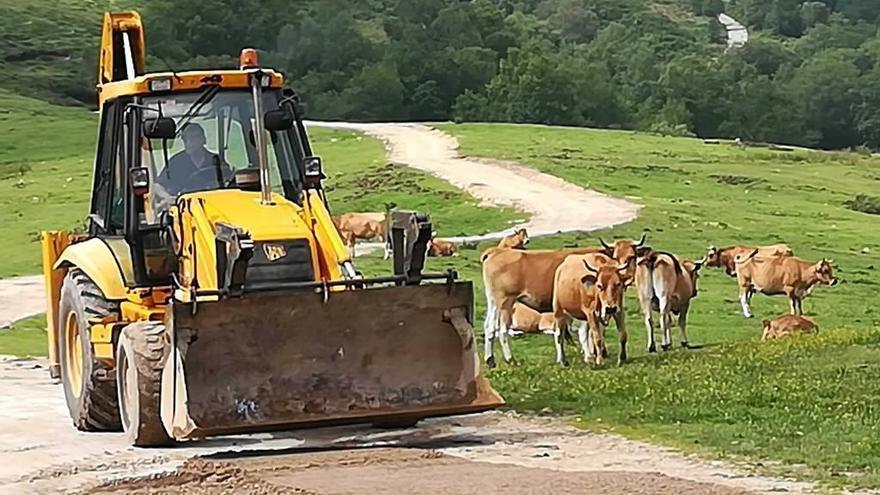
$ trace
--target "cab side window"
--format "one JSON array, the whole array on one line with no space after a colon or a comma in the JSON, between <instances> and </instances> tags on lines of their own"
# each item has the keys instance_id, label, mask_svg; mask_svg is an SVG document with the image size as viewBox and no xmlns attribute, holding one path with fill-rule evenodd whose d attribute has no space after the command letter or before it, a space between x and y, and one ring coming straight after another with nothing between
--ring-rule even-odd
<instances>
[{"instance_id":1,"label":"cab side window","mask_svg":"<svg viewBox=\"0 0 880 495\"><path fill-rule=\"evenodd\" d=\"M107 235L122 234L124 225L123 163L122 148L122 124L121 105L116 102L107 102L103 107L96 162L89 227L92 235Z\"/></svg>"}]
</instances>

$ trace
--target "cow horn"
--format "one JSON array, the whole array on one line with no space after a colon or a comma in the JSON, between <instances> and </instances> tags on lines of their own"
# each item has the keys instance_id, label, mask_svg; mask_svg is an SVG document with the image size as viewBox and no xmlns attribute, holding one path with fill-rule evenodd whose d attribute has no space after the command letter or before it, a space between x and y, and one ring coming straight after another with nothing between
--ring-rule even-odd
<instances>
[{"instance_id":1,"label":"cow horn","mask_svg":"<svg viewBox=\"0 0 880 495\"><path fill-rule=\"evenodd\" d=\"M585 260L583 260L583 262L588 272L594 273L598 273L598 270L590 266L588 262Z\"/></svg>"},{"instance_id":2,"label":"cow horn","mask_svg":"<svg viewBox=\"0 0 880 495\"><path fill-rule=\"evenodd\" d=\"M607 249L613 249L613 246L612 246L608 244L600 237L599 236L599 241L602 246Z\"/></svg>"},{"instance_id":3,"label":"cow horn","mask_svg":"<svg viewBox=\"0 0 880 495\"><path fill-rule=\"evenodd\" d=\"M643 247L647 239L647 232L643 232L643 233L640 240L637 244L636 247Z\"/></svg>"},{"instance_id":4,"label":"cow horn","mask_svg":"<svg viewBox=\"0 0 880 495\"><path fill-rule=\"evenodd\" d=\"M628 270L629 266L629 264L628 262L624 262L624 263L619 264L617 268L618 271L624 271Z\"/></svg>"}]
</instances>

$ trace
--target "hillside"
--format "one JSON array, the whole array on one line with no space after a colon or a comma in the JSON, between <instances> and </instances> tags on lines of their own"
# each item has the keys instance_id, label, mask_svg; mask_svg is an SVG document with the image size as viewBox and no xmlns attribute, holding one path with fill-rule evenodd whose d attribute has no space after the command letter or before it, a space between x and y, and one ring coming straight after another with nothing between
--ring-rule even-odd
<instances>
[{"instance_id":1,"label":"hillside","mask_svg":"<svg viewBox=\"0 0 880 495\"><path fill-rule=\"evenodd\" d=\"M0 23L0 68L18 76L4 79L0 85L57 101L91 102L101 10L139 4L147 22L148 65L157 70L233 66L242 46L260 47L265 63L283 69L307 100L310 118L360 120L441 120L526 122L650 130L666 134L729 137L831 148L880 147L880 123L875 110L880 104L880 53L877 32L879 4L865 0L829 0L825 2L794 0L571 0L371 1L303 0L291 6L285 1L153 1L29 2L26 8L9 0L0 0L6 14ZM725 8L751 29L750 42L744 49L725 51L724 32L714 16Z\"/></svg>"}]
</instances>

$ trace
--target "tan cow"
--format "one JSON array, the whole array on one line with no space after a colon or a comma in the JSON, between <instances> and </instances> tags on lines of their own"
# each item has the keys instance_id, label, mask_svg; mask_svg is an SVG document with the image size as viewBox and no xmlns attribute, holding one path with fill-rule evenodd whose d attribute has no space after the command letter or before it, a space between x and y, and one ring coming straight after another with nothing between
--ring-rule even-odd
<instances>
[{"instance_id":1,"label":"tan cow","mask_svg":"<svg viewBox=\"0 0 880 495\"><path fill-rule=\"evenodd\" d=\"M636 256L651 249L645 245L646 234L638 242L630 240L618 240L607 247L593 247L571 248L559 250L541 250L529 251L494 247L486 250L482 256L483 279L487 303L487 311L484 323L485 362L488 367L495 367L493 341L498 338L506 362L511 363L513 358L508 339L512 323L513 306L518 301L539 312L552 312L553 279L556 269L569 255L578 254L603 253L621 263L629 263L634 272Z\"/></svg>"},{"instance_id":2,"label":"tan cow","mask_svg":"<svg viewBox=\"0 0 880 495\"><path fill-rule=\"evenodd\" d=\"M736 277L735 258L738 256L746 256L757 248L758 252L757 256L761 258L780 256L793 256L793 251L787 244L776 244L767 246L753 247L740 245L721 248L710 246L707 253L706 260L707 258L706 266L712 267L723 268L728 275L732 277Z\"/></svg>"},{"instance_id":3,"label":"tan cow","mask_svg":"<svg viewBox=\"0 0 880 495\"><path fill-rule=\"evenodd\" d=\"M520 228L514 233L504 237L498 244L498 248L519 249L524 249L529 242L529 237L526 228Z\"/></svg>"},{"instance_id":4,"label":"tan cow","mask_svg":"<svg viewBox=\"0 0 880 495\"><path fill-rule=\"evenodd\" d=\"M653 252L638 260L635 281L639 298L641 311L644 319L648 340L648 353L656 353L656 346L654 337L653 316L654 311L659 313L662 338L661 348L667 352L671 346L671 322L673 314L677 316L681 335L680 345L685 348L689 347L687 332L687 317L692 299L697 296L697 281L700 269L706 262L706 258L696 262L688 260L680 261L674 254L662 252Z\"/></svg>"},{"instance_id":5,"label":"tan cow","mask_svg":"<svg viewBox=\"0 0 880 495\"><path fill-rule=\"evenodd\" d=\"M541 334L539 333L549 334L553 333L554 318L551 312L540 313L523 304L515 303L513 311L513 316L511 330L511 334Z\"/></svg>"},{"instance_id":6,"label":"tan cow","mask_svg":"<svg viewBox=\"0 0 880 495\"><path fill-rule=\"evenodd\" d=\"M814 263L795 257L775 257L762 259L757 257L758 250L754 249L750 254L736 259L736 270L743 315L747 318L752 318L750 303L753 293L760 292L766 295L777 295L784 294L789 297L791 314L802 315L802 299L811 293L815 286L822 284L833 286L839 282L833 275L832 260L823 259Z\"/></svg>"},{"instance_id":7,"label":"tan cow","mask_svg":"<svg viewBox=\"0 0 880 495\"><path fill-rule=\"evenodd\" d=\"M377 213L369 212L367 213L349 213L343 214L337 217L332 217L333 222L349 250L350 256L354 257L355 251L355 239L370 240L380 238L385 244L384 260L390 256L390 237L388 232L386 232L386 213Z\"/></svg>"},{"instance_id":8,"label":"tan cow","mask_svg":"<svg viewBox=\"0 0 880 495\"><path fill-rule=\"evenodd\" d=\"M554 278L553 313L555 321L554 330L557 364L568 366L564 348L564 339L569 335L571 323L575 320L586 321L589 327L589 337L585 326L580 326L579 339L585 363L595 359L596 365L601 364L604 356L604 329L610 318L614 317L619 336L620 348L618 363L622 364L627 358L626 348L627 338L623 308L623 298L625 290L634 280L628 275L629 263L621 263L603 254L569 255L556 270Z\"/></svg>"},{"instance_id":9,"label":"tan cow","mask_svg":"<svg viewBox=\"0 0 880 495\"><path fill-rule=\"evenodd\" d=\"M458 256L458 251L454 243L446 240L436 238L432 236L427 245L427 255L433 257L439 257Z\"/></svg>"},{"instance_id":10,"label":"tan cow","mask_svg":"<svg viewBox=\"0 0 880 495\"><path fill-rule=\"evenodd\" d=\"M817 325L811 320L803 316L787 314L776 318L772 320L763 320L762 323L763 330L762 341L772 340L800 333L815 333L819 330Z\"/></svg>"}]
</instances>

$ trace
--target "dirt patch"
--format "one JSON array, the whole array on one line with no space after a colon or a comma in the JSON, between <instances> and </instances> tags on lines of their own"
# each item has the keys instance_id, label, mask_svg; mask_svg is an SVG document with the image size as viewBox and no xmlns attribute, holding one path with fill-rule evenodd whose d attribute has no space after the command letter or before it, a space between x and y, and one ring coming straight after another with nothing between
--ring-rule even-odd
<instances>
[{"instance_id":1,"label":"dirt patch","mask_svg":"<svg viewBox=\"0 0 880 495\"><path fill-rule=\"evenodd\" d=\"M673 478L656 473L587 471L576 473L567 473L543 468L527 468L510 464L494 464L469 461L435 452L410 449L381 449L351 450L305 455L288 455L239 460L232 462L189 461L173 474L153 479L116 483L93 489L89 493L114 494L204 494L224 492L271 494L282 493L341 495L369 493L375 495L394 495L402 493L425 493L459 495L482 495L486 493L527 494L534 493L616 495L632 494L683 495L737 495L751 493L743 490Z\"/></svg>"}]
</instances>

